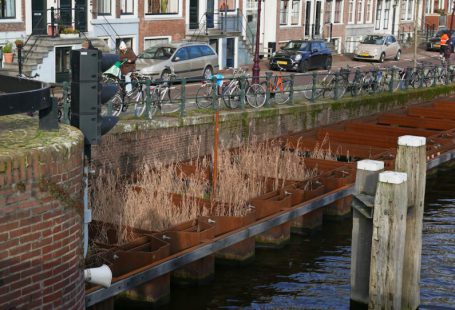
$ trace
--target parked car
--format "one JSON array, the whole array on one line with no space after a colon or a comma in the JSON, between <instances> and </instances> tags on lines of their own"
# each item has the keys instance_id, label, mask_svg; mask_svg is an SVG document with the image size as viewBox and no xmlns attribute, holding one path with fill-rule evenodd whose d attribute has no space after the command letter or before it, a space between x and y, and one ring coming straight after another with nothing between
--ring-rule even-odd
<instances>
[{"instance_id":1,"label":"parked car","mask_svg":"<svg viewBox=\"0 0 455 310\"><path fill-rule=\"evenodd\" d=\"M378 61L382 63L386 59L392 59L399 60L401 56L401 48L395 37L392 35L368 35L356 48L354 52L354 59L359 60L371 60Z\"/></svg>"},{"instance_id":2,"label":"parked car","mask_svg":"<svg viewBox=\"0 0 455 310\"><path fill-rule=\"evenodd\" d=\"M311 69L322 68L329 70L332 64L332 52L327 46L325 41L319 40L307 41L297 40L290 41L277 52L272 55L269 64L269 68L273 70L278 69L291 70L305 72Z\"/></svg>"},{"instance_id":3,"label":"parked car","mask_svg":"<svg viewBox=\"0 0 455 310\"><path fill-rule=\"evenodd\" d=\"M175 74L177 78L189 78L202 77L207 78L218 72L218 57L216 53L208 44L200 43L179 43L175 44L160 44L149 48L139 55L136 61L136 68L140 73L157 78L168 79L170 73Z\"/></svg>"},{"instance_id":4,"label":"parked car","mask_svg":"<svg viewBox=\"0 0 455 310\"><path fill-rule=\"evenodd\" d=\"M429 39L427 43L426 48L429 51L440 51L440 40L443 33L449 33L449 30L447 29L440 29L435 35ZM453 53L454 51L455 39L454 32L455 34L455 30L452 30L451 41L452 42L451 47Z\"/></svg>"}]
</instances>

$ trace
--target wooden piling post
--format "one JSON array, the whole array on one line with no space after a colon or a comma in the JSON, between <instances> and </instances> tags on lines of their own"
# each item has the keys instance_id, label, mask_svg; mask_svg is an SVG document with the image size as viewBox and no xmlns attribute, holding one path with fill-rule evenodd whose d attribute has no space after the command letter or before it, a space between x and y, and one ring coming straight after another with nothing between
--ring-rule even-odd
<instances>
[{"instance_id":1,"label":"wooden piling post","mask_svg":"<svg viewBox=\"0 0 455 310\"><path fill-rule=\"evenodd\" d=\"M402 277L406 227L407 204L407 177L406 173L390 171L379 173L379 181L374 203L373 228L370 271L369 294L369 309L401 309Z\"/></svg>"},{"instance_id":2,"label":"wooden piling post","mask_svg":"<svg viewBox=\"0 0 455 310\"><path fill-rule=\"evenodd\" d=\"M351 300L355 302L367 305L369 300L369 287L370 267L372 230L372 209L378 181L379 175L384 169L384 162L371 160L362 160L357 163L355 190L352 204L353 208L352 246L351 261Z\"/></svg>"},{"instance_id":3,"label":"wooden piling post","mask_svg":"<svg viewBox=\"0 0 455 310\"><path fill-rule=\"evenodd\" d=\"M403 274L402 293L402 309L417 309L420 303L420 275L421 263L422 233L426 176L426 137L403 136L398 138L398 150L395 165L395 170L407 173L408 177L407 185L408 205L409 208L407 216L405 249L404 258Z\"/></svg>"}]
</instances>

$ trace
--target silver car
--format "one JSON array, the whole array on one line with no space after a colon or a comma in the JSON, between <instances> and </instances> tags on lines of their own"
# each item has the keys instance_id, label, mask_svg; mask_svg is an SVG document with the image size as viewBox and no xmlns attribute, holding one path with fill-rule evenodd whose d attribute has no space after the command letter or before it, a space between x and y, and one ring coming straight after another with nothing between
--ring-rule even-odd
<instances>
[{"instance_id":1,"label":"silver car","mask_svg":"<svg viewBox=\"0 0 455 310\"><path fill-rule=\"evenodd\" d=\"M160 44L149 48L139 55L136 61L136 69L145 75L150 75L155 78L169 79L169 74L175 74L177 78L184 78L202 77L208 79L212 75L218 73L218 57L216 53L208 44L200 43L179 43L175 44Z\"/></svg>"},{"instance_id":2,"label":"silver car","mask_svg":"<svg viewBox=\"0 0 455 310\"><path fill-rule=\"evenodd\" d=\"M399 44L393 35L368 35L356 48L354 52L354 59L371 60L378 61L382 63L385 59L392 59L399 60L401 56L401 48Z\"/></svg>"}]
</instances>

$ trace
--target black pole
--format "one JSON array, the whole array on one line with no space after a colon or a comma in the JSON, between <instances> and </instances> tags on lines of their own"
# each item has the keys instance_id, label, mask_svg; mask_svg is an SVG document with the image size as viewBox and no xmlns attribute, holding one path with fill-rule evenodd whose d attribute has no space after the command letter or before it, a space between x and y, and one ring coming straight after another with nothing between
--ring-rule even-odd
<instances>
[{"instance_id":1,"label":"black pole","mask_svg":"<svg viewBox=\"0 0 455 310\"><path fill-rule=\"evenodd\" d=\"M258 0L257 19L256 39L255 46L254 62L252 70L253 78L253 83L258 83L259 81L260 70L259 63L259 50L260 30L261 10L261 4L262 0Z\"/></svg>"},{"instance_id":2,"label":"black pole","mask_svg":"<svg viewBox=\"0 0 455 310\"><path fill-rule=\"evenodd\" d=\"M19 76L22 76L22 45L17 45L18 60Z\"/></svg>"},{"instance_id":3,"label":"black pole","mask_svg":"<svg viewBox=\"0 0 455 310\"><path fill-rule=\"evenodd\" d=\"M329 33L330 41L331 43L332 41L333 27L333 23L330 23Z\"/></svg>"},{"instance_id":4,"label":"black pole","mask_svg":"<svg viewBox=\"0 0 455 310\"><path fill-rule=\"evenodd\" d=\"M55 8L53 7L51 7L51 34L53 38L55 35L54 31L55 19Z\"/></svg>"}]
</instances>

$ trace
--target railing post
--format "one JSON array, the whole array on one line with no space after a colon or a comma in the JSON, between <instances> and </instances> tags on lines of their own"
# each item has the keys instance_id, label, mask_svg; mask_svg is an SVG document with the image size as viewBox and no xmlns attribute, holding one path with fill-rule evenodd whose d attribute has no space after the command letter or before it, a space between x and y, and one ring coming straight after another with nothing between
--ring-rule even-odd
<instances>
[{"instance_id":1,"label":"railing post","mask_svg":"<svg viewBox=\"0 0 455 310\"><path fill-rule=\"evenodd\" d=\"M419 71L420 69L420 75L421 77L419 82L420 82L419 88L423 88L424 84L423 86L424 80L424 66L422 66L424 65L420 66Z\"/></svg>"},{"instance_id":2,"label":"railing post","mask_svg":"<svg viewBox=\"0 0 455 310\"><path fill-rule=\"evenodd\" d=\"M411 74L411 70L413 70L409 67L407 68L406 69L406 74L405 85L405 89L408 90L410 81Z\"/></svg>"},{"instance_id":3,"label":"railing post","mask_svg":"<svg viewBox=\"0 0 455 310\"><path fill-rule=\"evenodd\" d=\"M270 71L266 72L266 100L265 105L266 107L270 107L270 99L271 95L270 90L270 81L272 77L272 72L268 72Z\"/></svg>"},{"instance_id":4,"label":"railing post","mask_svg":"<svg viewBox=\"0 0 455 310\"><path fill-rule=\"evenodd\" d=\"M355 83L354 94L355 98L357 95L358 97L359 89L357 88L362 87L360 79L360 74L361 76L360 69L358 68L356 68L354 79Z\"/></svg>"},{"instance_id":5,"label":"railing post","mask_svg":"<svg viewBox=\"0 0 455 310\"><path fill-rule=\"evenodd\" d=\"M317 73L315 72L313 72L312 77L312 91L311 102L315 102L316 96L317 77Z\"/></svg>"},{"instance_id":6,"label":"railing post","mask_svg":"<svg viewBox=\"0 0 455 310\"><path fill-rule=\"evenodd\" d=\"M435 65L432 71L433 71L433 85L431 86L436 86L437 84L437 68Z\"/></svg>"},{"instance_id":7,"label":"railing post","mask_svg":"<svg viewBox=\"0 0 455 310\"><path fill-rule=\"evenodd\" d=\"M394 90L394 84L395 78L394 80L395 74L395 67L392 67L391 70L391 77L389 85L389 92L393 92Z\"/></svg>"},{"instance_id":8,"label":"railing post","mask_svg":"<svg viewBox=\"0 0 455 310\"><path fill-rule=\"evenodd\" d=\"M339 80L339 76L340 74L338 70L335 74L335 82L334 99L337 100L338 98L338 92Z\"/></svg>"},{"instance_id":9,"label":"railing post","mask_svg":"<svg viewBox=\"0 0 455 310\"><path fill-rule=\"evenodd\" d=\"M445 74L446 72L445 77L445 85L448 85L449 83L449 63L450 59L451 58L447 59L445 66ZM450 44L449 47L450 49Z\"/></svg>"},{"instance_id":10,"label":"railing post","mask_svg":"<svg viewBox=\"0 0 455 310\"><path fill-rule=\"evenodd\" d=\"M69 113L70 103L68 94L69 90L69 84L66 80L63 84L63 121L65 124L69 124L69 119L68 115Z\"/></svg>"},{"instance_id":11,"label":"railing post","mask_svg":"<svg viewBox=\"0 0 455 310\"><path fill-rule=\"evenodd\" d=\"M180 107L180 117L185 117L186 115L185 107L186 99L186 78L182 78L181 83L181 90Z\"/></svg>"},{"instance_id":12,"label":"railing post","mask_svg":"<svg viewBox=\"0 0 455 310\"><path fill-rule=\"evenodd\" d=\"M293 105L294 103L294 87L295 75L296 74L292 73L290 75L290 88L289 99L290 105Z\"/></svg>"},{"instance_id":13,"label":"railing post","mask_svg":"<svg viewBox=\"0 0 455 310\"><path fill-rule=\"evenodd\" d=\"M245 80L245 76L242 75L240 78L240 108L243 109L245 108L245 88L246 84Z\"/></svg>"},{"instance_id":14,"label":"railing post","mask_svg":"<svg viewBox=\"0 0 455 310\"><path fill-rule=\"evenodd\" d=\"M217 78L216 76L212 76L211 80L212 94L212 109L214 110L218 109L217 108L216 104L218 95L217 92Z\"/></svg>"},{"instance_id":15,"label":"railing post","mask_svg":"<svg viewBox=\"0 0 455 310\"><path fill-rule=\"evenodd\" d=\"M150 91L151 81L150 79L146 79L145 84L146 82L146 96L145 105L146 103L145 112L145 116L146 118L150 118L149 116L151 109L151 93Z\"/></svg>"}]
</instances>

